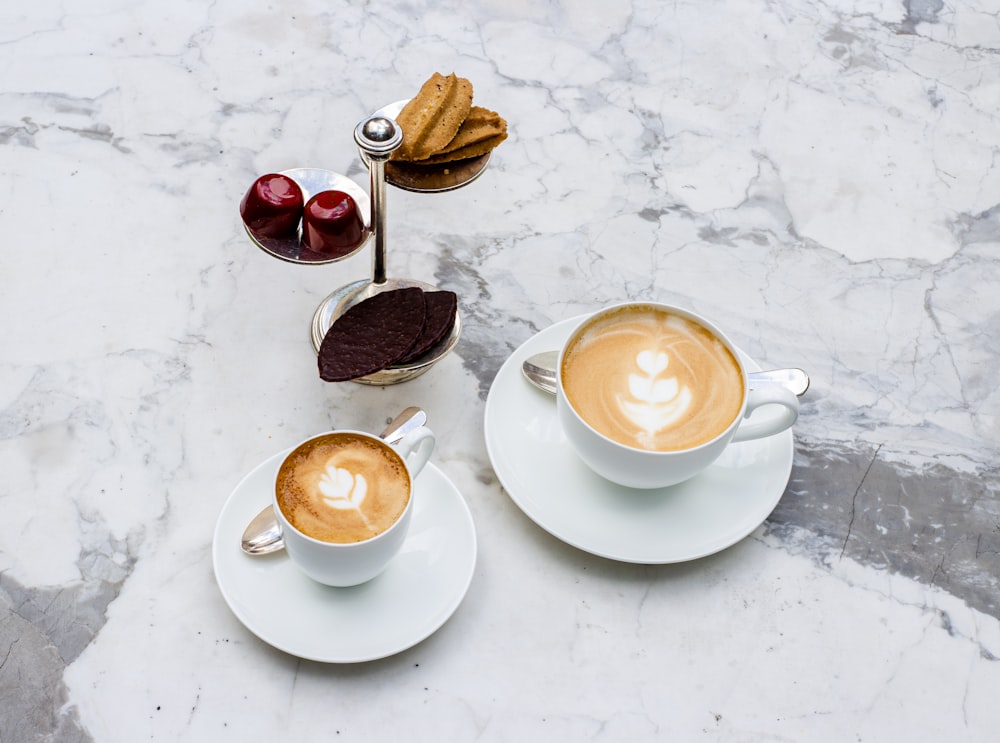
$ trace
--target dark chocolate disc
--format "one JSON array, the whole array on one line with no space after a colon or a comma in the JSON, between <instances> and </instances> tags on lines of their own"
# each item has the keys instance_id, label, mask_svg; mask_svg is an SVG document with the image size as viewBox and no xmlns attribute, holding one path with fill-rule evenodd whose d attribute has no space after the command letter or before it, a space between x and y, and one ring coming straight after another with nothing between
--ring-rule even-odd
<instances>
[{"instance_id":1,"label":"dark chocolate disc","mask_svg":"<svg viewBox=\"0 0 1000 743\"><path fill-rule=\"evenodd\" d=\"M327 382L349 381L385 369L409 350L421 335L424 324L425 303L423 290L415 287L409 287L379 293L351 307L333 323L325 335L319 351L318 362L320 377Z\"/></svg>"},{"instance_id":2,"label":"dark chocolate disc","mask_svg":"<svg viewBox=\"0 0 1000 743\"><path fill-rule=\"evenodd\" d=\"M457 307L457 295L450 291L424 292L424 297L426 308L426 316L423 330L411 349L393 363L397 365L412 362L427 352L448 335L454 326Z\"/></svg>"}]
</instances>

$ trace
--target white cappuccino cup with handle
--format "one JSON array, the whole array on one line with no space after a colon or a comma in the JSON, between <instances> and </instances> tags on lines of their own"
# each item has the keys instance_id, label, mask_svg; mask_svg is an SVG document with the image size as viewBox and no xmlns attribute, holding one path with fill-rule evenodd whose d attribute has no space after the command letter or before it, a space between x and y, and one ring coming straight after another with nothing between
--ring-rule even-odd
<instances>
[{"instance_id":1,"label":"white cappuccino cup with handle","mask_svg":"<svg viewBox=\"0 0 1000 743\"><path fill-rule=\"evenodd\" d=\"M407 535L413 511L413 483L428 461L435 445L435 436L427 427L418 427L393 445L370 433L350 430L337 430L309 438L290 450L276 470L273 493L273 505L288 556L303 573L322 584L343 587L357 585L372 579L384 570L403 545Z\"/></svg>"},{"instance_id":2,"label":"white cappuccino cup with handle","mask_svg":"<svg viewBox=\"0 0 1000 743\"><path fill-rule=\"evenodd\" d=\"M647 489L667 487L695 476L714 462L731 443L767 437L788 429L798 420L799 400L793 392L776 384L750 389L746 368L735 347L714 324L693 312L657 302L630 302L603 309L583 321L561 347L557 367L557 415L570 444L585 464L604 478L626 487ZM753 412L765 406L779 406L780 414L751 418Z\"/></svg>"}]
</instances>

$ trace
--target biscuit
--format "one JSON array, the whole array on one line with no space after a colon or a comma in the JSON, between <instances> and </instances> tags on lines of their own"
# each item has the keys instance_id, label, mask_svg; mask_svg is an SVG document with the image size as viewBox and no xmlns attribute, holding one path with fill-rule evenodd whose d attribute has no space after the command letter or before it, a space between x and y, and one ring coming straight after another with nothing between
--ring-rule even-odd
<instances>
[{"instance_id":1,"label":"biscuit","mask_svg":"<svg viewBox=\"0 0 1000 743\"><path fill-rule=\"evenodd\" d=\"M396 120L402 131L404 141L393 155L394 160L422 160L446 147L455 137L471 110L473 91L472 83L464 78L459 78L453 73L447 77L435 72L423 85L417 95L404 106Z\"/></svg>"},{"instance_id":2,"label":"biscuit","mask_svg":"<svg viewBox=\"0 0 1000 743\"><path fill-rule=\"evenodd\" d=\"M414 163L414 165L434 165L477 157L490 152L507 138L506 130L503 133L478 142L473 143L452 151L440 154L434 155Z\"/></svg>"},{"instance_id":3,"label":"biscuit","mask_svg":"<svg viewBox=\"0 0 1000 743\"><path fill-rule=\"evenodd\" d=\"M506 136L507 122L495 112L479 106L473 106L465 120L455 136L445 147L433 153L433 155L440 155L453 152L467 146L502 135Z\"/></svg>"}]
</instances>

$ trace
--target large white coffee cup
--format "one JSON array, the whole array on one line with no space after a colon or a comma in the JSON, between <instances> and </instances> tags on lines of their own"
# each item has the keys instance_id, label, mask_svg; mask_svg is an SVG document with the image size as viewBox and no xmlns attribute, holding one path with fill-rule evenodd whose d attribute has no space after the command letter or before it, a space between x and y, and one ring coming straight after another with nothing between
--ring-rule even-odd
<instances>
[{"instance_id":1,"label":"large white coffee cup","mask_svg":"<svg viewBox=\"0 0 1000 743\"><path fill-rule=\"evenodd\" d=\"M557 415L568 440L583 462L604 478L626 487L647 489L671 486L693 477L713 463L730 443L774 435L792 426L798 417L798 398L790 390L775 384L751 390L743 361L732 343L714 324L692 312L657 302L630 302L609 307L590 316L575 329L561 349L557 369ZM765 405L781 406L780 414L750 420L751 413Z\"/></svg>"},{"instance_id":2,"label":"large white coffee cup","mask_svg":"<svg viewBox=\"0 0 1000 743\"><path fill-rule=\"evenodd\" d=\"M307 576L323 584L343 587L361 584L379 575L399 551L406 539L413 512L413 482L430 458L435 442L434 434L424 426L412 431L396 444L390 444L369 433L349 430L337 430L311 437L295 447L284 457L274 474L273 505L288 556Z\"/></svg>"}]
</instances>

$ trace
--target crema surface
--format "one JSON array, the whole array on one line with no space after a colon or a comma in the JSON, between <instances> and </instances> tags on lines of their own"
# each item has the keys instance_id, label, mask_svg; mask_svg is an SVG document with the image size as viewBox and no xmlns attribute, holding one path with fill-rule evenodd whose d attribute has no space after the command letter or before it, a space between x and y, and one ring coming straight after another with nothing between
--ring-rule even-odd
<instances>
[{"instance_id":1,"label":"crema surface","mask_svg":"<svg viewBox=\"0 0 1000 743\"><path fill-rule=\"evenodd\" d=\"M405 465L399 456L386 445L352 434L332 433L299 446L281 465L276 481L276 493L279 506L290 523L303 533L318 540L335 543L352 543L366 540L387 530L403 514L410 497L410 481Z\"/></svg>"},{"instance_id":2,"label":"crema surface","mask_svg":"<svg viewBox=\"0 0 1000 743\"><path fill-rule=\"evenodd\" d=\"M730 425L742 409L744 393L740 367L730 351L711 331L685 318L652 306L623 308L595 319L584 326L567 349L562 362L562 383L567 400L589 425L607 437L633 448L660 451L674 451L694 447L713 439Z\"/></svg>"}]
</instances>

